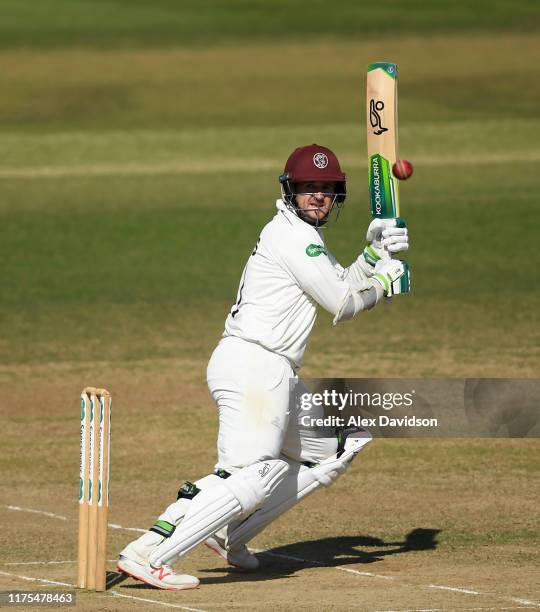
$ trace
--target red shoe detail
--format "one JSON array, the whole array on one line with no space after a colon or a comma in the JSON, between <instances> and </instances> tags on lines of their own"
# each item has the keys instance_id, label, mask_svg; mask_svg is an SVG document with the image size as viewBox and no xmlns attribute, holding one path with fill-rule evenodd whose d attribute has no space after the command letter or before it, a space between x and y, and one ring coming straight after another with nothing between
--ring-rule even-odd
<instances>
[{"instance_id":1,"label":"red shoe detail","mask_svg":"<svg viewBox=\"0 0 540 612\"><path fill-rule=\"evenodd\" d=\"M142 577L136 574L121 568L117 564L117 571L121 573L125 574L136 580L162 590L172 590L170 591L188 590L185 588L179 587L175 587L171 586L171 587L158 586L150 583ZM200 587L200 583L195 587L188 587L188 589L197 588L198 590Z\"/></svg>"},{"instance_id":2,"label":"red shoe detail","mask_svg":"<svg viewBox=\"0 0 540 612\"><path fill-rule=\"evenodd\" d=\"M170 575L171 575L171 572L166 572L164 568L162 567L161 567L156 569L152 569L151 572L154 575L158 574L157 575L158 579L161 580Z\"/></svg>"}]
</instances>

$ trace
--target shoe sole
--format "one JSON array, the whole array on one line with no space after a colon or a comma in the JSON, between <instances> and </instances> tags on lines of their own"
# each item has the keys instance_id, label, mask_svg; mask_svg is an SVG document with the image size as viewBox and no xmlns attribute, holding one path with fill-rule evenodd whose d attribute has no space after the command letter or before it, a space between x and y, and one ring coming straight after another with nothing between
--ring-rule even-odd
<instances>
[{"instance_id":1,"label":"shoe sole","mask_svg":"<svg viewBox=\"0 0 540 612\"><path fill-rule=\"evenodd\" d=\"M120 572L129 576L138 581L140 581L148 585L152 586L161 590L169 590L173 591L186 590L197 588L198 589L200 585L200 581L197 581L197 583L183 586L162 586L153 582L146 577L142 577L138 575L131 569L129 571L117 564L116 570Z\"/></svg>"}]
</instances>

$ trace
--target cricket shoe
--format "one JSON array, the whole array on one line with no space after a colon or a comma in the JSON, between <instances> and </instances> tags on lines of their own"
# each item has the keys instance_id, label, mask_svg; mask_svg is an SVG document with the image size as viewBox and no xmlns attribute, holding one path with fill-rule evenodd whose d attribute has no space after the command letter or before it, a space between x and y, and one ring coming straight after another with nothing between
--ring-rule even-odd
<instances>
[{"instance_id":1,"label":"cricket shoe","mask_svg":"<svg viewBox=\"0 0 540 612\"><path fill-rule=\"evenodd\" d=\"M231 565L244 570L251 571L258 570L260 563L256 556L251 553L244 544L238 546L232 549L227 549L224 538L219 537L216 533L205 541L205 545L214 551L227 561Z\"/></svg>"},{"instance_id":2,"label":"cricket shoe","mask_svg":"<svg viewBox=\"0 0 540 612\"><path fill-rule=\"evenodd\" d=\"M183 590L195 588L199 587L199 581L195 576L176 574L171 567L167 565L163 565L159 568L153 568L148 561L148 557L162 538L151 532L147 532L144 536L127 545L120 554L117 566L118 570L132 577L145 583L161 589L170 590ZM157 541L149 541L155 538Z\"/></svg>"},{"instance_id":3,"label":"cricket shoe","mask_svg":"<svg viewBox=\"0 0 540 612\"><path fill-rule=\"evenodd\" d=\"M159 568L154 568L148 563L143 565L124 556L120 555L117 565L118 570L132 577L149 585L165 590L185 590L199 587L199 581L196 577L188 575L176 574L169 565L163 565Z\"/></svg>"}]
</instances>

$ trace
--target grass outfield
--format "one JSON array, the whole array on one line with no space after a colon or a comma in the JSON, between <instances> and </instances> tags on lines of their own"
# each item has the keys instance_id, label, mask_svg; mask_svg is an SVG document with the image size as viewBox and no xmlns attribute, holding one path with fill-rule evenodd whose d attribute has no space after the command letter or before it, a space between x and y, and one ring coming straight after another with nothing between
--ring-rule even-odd
<instances>
[{"instance_id":1,"label":"grass outfield","mask_svg":"<svg viewBox=\"0 0 540 612\"><path fill-rule=\"evenodd\" d=\"M42 0L38 3L27 0L3 0L0 27L0 47L58 48L80 46L103 48L139 47L238 45L239 41L264 41L289 40L304 36L331 39L375 38L406 33L449 33L457 31L534 31L538 23L540 11L535 0L517 0L511 3L500 0L479 0L473 4L464 0L457 0L443 7L439 2L409 1L405 7L399 0L386 0L384 7L362 0L338 0L330 6L321 0L183 0L181 4L171 0L97 0Z\"/></svg>"},{"instance_id":2,"label":"grass outfield","mask_svg":"<svg viewBox=\"0 0 540 612\"><path fill-rule=\"evenodd\" d=\"M2 477L0 588L40 588L27 578L73 583L76 518L77 395L86 383L107 386L114 394L111 522L127 527L146 528L183 482L210 471L215 460L216 415L204 381L207 360L222 331L224 319L235 299L240 273L263 225L273 216L278 174L292 148L317 141L336 150L348 175L349 198L339 222L326 232L329 246L345 264L362 249L369 219L364 117L365 66L372 60L396 60L400 68L400 149L415 165L415 176L401 187L402 209L411 229L412 294L333 329L330 315L321 312L302 368L305 376L535 377L540 370L538 258L540 129L540 44L537 2L424 3L387 2L384 7L353 2L324 3L282 2L186 3L123 1L5 0L0 25L0 229L0 408L3 416ZM201 591L176 594L138 588L131 580L116 588L116 600L80 593L79 609L130 609L148 604L128 597L204 610L392 610L538 607L538 442L534 440L377 440L332 489L313 496L257 538L253 546L273 552L262 556L264 571L250 576L228 570L218 558L199 548L181 566L202 578ZM111 560L134 533L110 529Z\"/></svg>"},{"instance_id":3,"label":"grass outfield","mask_svg":"<svg viewBox=\"0 0 540 612\"><path fill-rule=\"evenodd\" d=\"M204 361L219 336L226 313L235 299L239 274L262 225L272 216L278 176L287 155L297 144L319 141L336 149L348 173L350 197L340 222L327 232L329 244L343 262L348 263L362 247L368 216L362 94L365 64L385 53L400 60L401 151L416 163L415 177L402 186L403 212L409 222L414 243L409 257L413 273L413 294L395 305L390 316L381 309L333 331L323 314L311 342L317 350L308 352L306 367L317 361L320 348L346 365L348 373L373 373L362 347L373 325L383 324L390 334L380 353L398 357L400 372L412 375L533 375L538 365L538 333L534 323L540 295L529 274L539 264L534 232L539 220L537 201L540 122L536 119L538 37L510 35L491 37L484 35L470 40L461 36L426 39L406 38L385 43L296 44L279 47L291 59L291 73L284 78L275 62L275 47L265 44L239 49L134 51L6 52L4 78L7 94L0 103L0 122L4 128L0 178L3 193L0 216L6 235L0 246L5 290L0 298L1 325L0 358L4 364L85 360L101 336L111 339L101 355L109 360L133 360L195 355ZM516 109L507 96L529 75ZM531 63L515 67L514 54L526 51ZM330 95L313 95L319 82Z\"/></svg>"},{"instance_id":4,"label":"grass outfield","mask_svg":"<svg viewBox=\"0 0 540 612\"><path fill-rule=\"evenodd\" d=\"M112 50L74 48L46 51L29 48L3 51L0 84L4 93L0 101L0 129L17 132L103 130L158 128L163 130L224 127L242 129L253 126L288 127L358 123L364 125L365 72L368 63L375 59L395 59L400 69L399 109L401 124L407 127L411 122L482 121L493 119L537 119L538 81L538 34L480 33L472 35L457 33L451 36L410 36L364 41L312 41L245 44L232 47ZM515 57L524 57L528 61L517 62Z\"/></svg>"}]
</instances>

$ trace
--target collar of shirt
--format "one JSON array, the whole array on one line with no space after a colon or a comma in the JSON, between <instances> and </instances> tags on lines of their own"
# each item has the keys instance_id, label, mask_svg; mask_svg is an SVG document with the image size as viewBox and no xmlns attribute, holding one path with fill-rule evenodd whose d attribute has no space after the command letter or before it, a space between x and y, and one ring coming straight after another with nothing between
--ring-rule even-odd
<instances>
[{"instance_id":1,"label":"collar of shirt","mask_svg":"<svg viewBox=\"0 0 540 612\"><path fill-rule=\"evenodd\" d=\"M288 213L286 212L291 212L284 202L281 198L280 198L276 200L276 207L278 210Z\"/></svg>"},{"instance_id":2,"label":"collar of shirt","mask_svg":"<svg viewBox=\"0 0 540 612\"><path fill-rule=\"evenodd\" d=\"M291 223L296 224L303 228L308 229L314 232L324 241L324 237L322 233L323 227L317 228L312 226L304 221L293 211L284 203L282 199L276 199L276 207L278 211L282 212Z\"/></svg>"}]
</instances>

